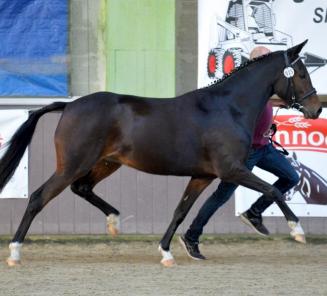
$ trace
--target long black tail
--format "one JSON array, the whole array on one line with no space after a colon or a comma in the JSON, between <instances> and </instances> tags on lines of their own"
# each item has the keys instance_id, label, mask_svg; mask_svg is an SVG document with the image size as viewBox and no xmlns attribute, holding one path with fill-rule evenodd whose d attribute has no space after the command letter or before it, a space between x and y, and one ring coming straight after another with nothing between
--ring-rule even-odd
<instances>
[{"instance_id":1,"label":"long black tail","mask_svg":"<svg viewBox=\"0 0 327 296\"><path fill-rule=\"evenodd\" d=\"M38 121L41 116L48 112L60 110L64 110L67 103L63 102L55 102L36 111L30 114L28 119L22 124L12 137L8 144L7 150L3 156L0 161L0 192L1 192L14 173L27 147L31 141L33 135Z\"/></svg>"}]
</instances>

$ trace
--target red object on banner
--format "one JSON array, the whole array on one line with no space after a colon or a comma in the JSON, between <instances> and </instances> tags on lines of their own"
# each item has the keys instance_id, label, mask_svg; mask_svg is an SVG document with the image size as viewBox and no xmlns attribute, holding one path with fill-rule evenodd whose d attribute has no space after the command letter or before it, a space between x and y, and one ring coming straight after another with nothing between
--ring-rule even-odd
<instances>
[{"instance_id":1,"label":"red object on banner","mask_svg":"<svg viewBox=\"0 0 327 296\"><path fill-rule=\"evenodd\" d=\"M303 116L295 115L281 115L275 117L274 121L277 126L277 132L274 137L274 140L280 143L284 147L288 150L301 150L321 152L327 153L327 119L321 118L313 120L309 119L305 119Z\"/></svg>"}]
</instances>

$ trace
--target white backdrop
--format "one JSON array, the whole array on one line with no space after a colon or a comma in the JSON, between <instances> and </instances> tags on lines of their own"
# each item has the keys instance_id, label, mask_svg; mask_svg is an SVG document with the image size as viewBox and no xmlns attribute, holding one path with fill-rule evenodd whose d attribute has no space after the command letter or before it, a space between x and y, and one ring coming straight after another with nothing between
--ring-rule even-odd
<instances>
[{"instance_id":1,"label":"white backdrop","mask_svg":"<svg viewBox=\"0 0 327 296\"><path fill-rule=\"evenodd\" d=\"M1 193L0 198L28 198L28 152L26 151L15 173ZM5 151L4 144L8 142L13 134L18 128L28 117L28 110L0 110L0 158Z\"/></svg>"},{"instance_id":2,"label":"white backdrop","mask_svg":"<svg viewBox=\"0 0 327 296\"><path fill-rule=\"evenodd\" d=\"M306 39L310 39L303 50L302 54L309 53L327 60L327 4L326 0L303 1L299 3L289 0L276 0L271 2L274 15L272 19L277 40L283 37L278 36L279 32L284 32L283 38L288 35L293 45L300 43ZM217 24L217 18L226 24L226 16L228 5L233 0L198 0L198 53L198 86L202 87L211 83L214 79L208 77L207 70L208 52L212 49L218 46L219 30ZM313 83L319 94L327 94L327 85L326 81L327 73L327 64L314 71L311 75ZM254 44L244 39L242 42L245 47ZM316 68L308 67L309 73ZM268 45L272 51L275 48ZM243 3L249 3L249 0L247 0ZM228 43L224 47L228 47ZM236 1L240 3L240 0Z\"/></svg>"},{"instance_id":3,"label":"white backdrop","mask_svg":"<svg viewBox=\"0 0 327 296\"><path fill-rule=\"evenodd\" d=\"M306 216L327 217L327 109L326 107L318 120L306 120L298 111L282 110L279 111L275 121L278 126L278 131L276 134L275 139L282 144L289 152L293 159L290 160L300 177L300 181L298 185L286 195L288 200L287 202L296 215L301 216ZM235 193L235 213L238 215L248 209L262 194L240 186ZM272 185L277 179L275 176L265 171L255 167L253 172ZM284 216L277 206L273 204L264 213L265 216Z\"/></svg>"}]
</instances>

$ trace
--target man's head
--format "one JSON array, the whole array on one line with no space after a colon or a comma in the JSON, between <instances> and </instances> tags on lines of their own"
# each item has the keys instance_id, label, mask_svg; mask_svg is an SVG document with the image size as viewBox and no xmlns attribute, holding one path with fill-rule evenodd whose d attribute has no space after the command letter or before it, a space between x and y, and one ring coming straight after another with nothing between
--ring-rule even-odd
<instances>
[{"instance_id":1,"label":"man's head","mask_svg":"<svg viewBox=\"0 0 327 296\"><path fill-rule=\"evenodd\" d=\"M255 47L251 52L250 55L250 59L253 59L269 53L272 52L269 49L263 46L259 46Z\"/></svg>"}]
</instances>

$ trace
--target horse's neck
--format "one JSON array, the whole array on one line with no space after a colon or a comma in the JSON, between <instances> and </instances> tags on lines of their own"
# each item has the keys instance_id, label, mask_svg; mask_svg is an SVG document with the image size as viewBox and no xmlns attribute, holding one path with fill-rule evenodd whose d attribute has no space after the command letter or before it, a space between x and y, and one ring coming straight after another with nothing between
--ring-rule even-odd
<instances>
[{"instance_id":1,"label":"horse's neck","mask_svg":"<svg viewBox=\"0 0 327 296\"><path fill-rule=\"evenodd\" d=\"M277 56L271 57L267 60L257 61L259 62L241 70L240 74L231 77L230 82L231 86L234 85L231 97L230 98L229 105L237 109L244 114L248 114L248 122L252 125L264 108L270 98L273 94L273 87L276 77L283 67L280 60L282 58Z\"/></svg>"}]
</instances>

